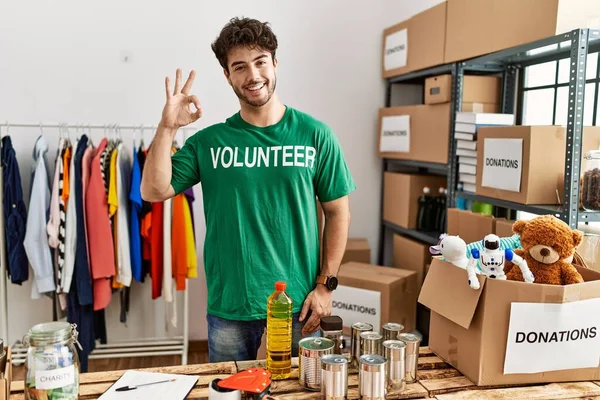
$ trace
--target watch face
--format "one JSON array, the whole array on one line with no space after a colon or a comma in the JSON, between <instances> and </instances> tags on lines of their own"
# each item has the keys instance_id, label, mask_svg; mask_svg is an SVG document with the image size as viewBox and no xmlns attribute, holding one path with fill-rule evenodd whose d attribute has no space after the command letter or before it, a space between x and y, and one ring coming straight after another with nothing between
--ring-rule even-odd
<instances>
[{"instance_id":1,"label":"watch face","mask_svg":"<svg viewBox=\"0 0 600 400\"><path fill-rule=\"evenodd\" d=\"M334 276L330 276L332 277L329 277L326 284L328 289L330 290L334 290L337 288L338 284L338 279Z\"/></svg>"}]
</instances>

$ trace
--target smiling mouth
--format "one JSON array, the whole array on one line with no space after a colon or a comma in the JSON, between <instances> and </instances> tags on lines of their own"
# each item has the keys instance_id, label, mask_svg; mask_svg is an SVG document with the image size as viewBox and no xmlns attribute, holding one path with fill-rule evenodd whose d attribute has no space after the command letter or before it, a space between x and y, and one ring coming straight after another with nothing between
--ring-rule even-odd
<instances>
[{"instance_id":1,"label":"smiling mouth","mask_svg":"<svg viewBox=\"0 0 600 400\"><path fill-rule=\"evenodd\" d=\"M256 92L262 89L265 85L265 83L259 83L261 84L257 84L250 86L245 87L245 89L251 92Z\"/></svg>"}]
</instances>

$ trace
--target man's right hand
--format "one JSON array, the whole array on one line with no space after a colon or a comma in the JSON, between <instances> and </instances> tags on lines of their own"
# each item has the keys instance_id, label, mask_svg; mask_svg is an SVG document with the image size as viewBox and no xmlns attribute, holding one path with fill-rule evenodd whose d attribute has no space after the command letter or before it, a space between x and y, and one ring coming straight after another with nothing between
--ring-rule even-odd
<instances>
[{"instance_id":1,"label":"man's right hand","mask_svg":"<svg viewBox=\"0 0 600 400\"><path fill-rule=\"evenodd\" d=\"M202 114L200 103L198 97L194 95L190 95L190 91L195 77L195 70L191 71L187 80L182 88L181 69L177 69L175 85L173 92L171 94L170 81L170 77L165 77L166 103L163 110L160 125L166 129L175 131L179 128L191 124L200 118ZM190 108L190 104L194 104L196 110L194 113Z\"/></svg>"}]
</instances>

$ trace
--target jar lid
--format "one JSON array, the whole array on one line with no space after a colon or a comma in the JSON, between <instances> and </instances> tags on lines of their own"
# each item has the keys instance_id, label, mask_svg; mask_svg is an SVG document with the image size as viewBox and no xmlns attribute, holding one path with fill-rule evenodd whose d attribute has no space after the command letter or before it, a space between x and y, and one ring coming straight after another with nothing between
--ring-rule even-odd
<instances>
[{"instance_id":1,"label":"jar lid","mask_svg":"<svg viewBox=\"0 0 600 400\"><path fill-rule=\"evenodd\" d=\"M27 336L31 344L40 344L58 342L66 340L77 334L73 335L74 329L73 325L67 322L62 322L56 321L54 322L42 323L34 325L29 331Z\"/></svg>"},{"instance_id":2,"label":"jar lid","mask_svg":"<svg viewBox=\"0 0 600 400\"><path fill-rule=\"evenodd\" d=\"M304 349L311 350L326 350L334 347L335 344L333 340L327 338L321 337L307 337L299 341L299 347Z\"/></svg>"},{"instance_id":3,"label":"jar lid","mask_svg":"<svg viewBox=\"0 0 600 400\"><path fill-rule=\"evenodd\" d=\"M320 328L324 331L339 331L343 330L343 321L341 317L337 316L325 316L321 318L320 324Z\"/></svg>"}]
</instances>

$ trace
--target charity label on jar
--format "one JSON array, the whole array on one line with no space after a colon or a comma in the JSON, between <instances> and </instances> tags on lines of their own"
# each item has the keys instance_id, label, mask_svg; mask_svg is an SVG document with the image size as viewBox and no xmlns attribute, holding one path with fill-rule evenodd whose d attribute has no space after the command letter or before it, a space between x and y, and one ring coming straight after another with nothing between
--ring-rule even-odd
<instances>
[{"instance_id":1,"label":"charity label on jar","mask_svg":"<svg viewBox=\"0 0 600 400\"><path fill-rule=\"evenodd\" d=\"M56 389L75 384L75 367L73 365L67 367L58 369L43 371L37 371L35 378L36 388L45 390Z\"/></svg>"}]
</instances>

